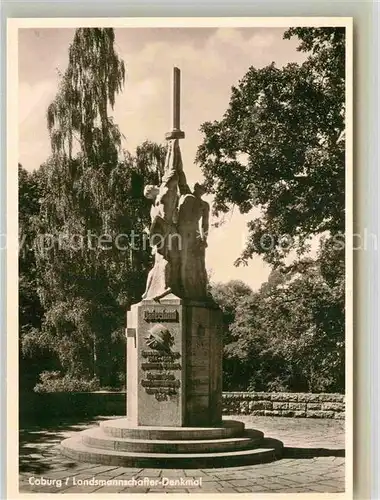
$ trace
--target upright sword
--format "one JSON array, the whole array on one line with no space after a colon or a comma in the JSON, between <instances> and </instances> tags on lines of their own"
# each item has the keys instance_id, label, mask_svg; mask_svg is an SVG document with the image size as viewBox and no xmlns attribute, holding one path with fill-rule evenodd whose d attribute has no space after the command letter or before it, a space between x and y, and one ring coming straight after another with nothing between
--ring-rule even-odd
<instances>
[{"instance_id":1,"label":"upright sword","mask_svg":"<svg viewBox=\"0 0 380 500\"><path fill-rule=\"evenodd\" d=\"M179 139L186 137L185 136L184 132L180 130L180 105L181 83L181 73L179 67L173 67L173 86L172 109L172 130L164 135L167 140L178 138Z\"/></svg>"}]
</instances>

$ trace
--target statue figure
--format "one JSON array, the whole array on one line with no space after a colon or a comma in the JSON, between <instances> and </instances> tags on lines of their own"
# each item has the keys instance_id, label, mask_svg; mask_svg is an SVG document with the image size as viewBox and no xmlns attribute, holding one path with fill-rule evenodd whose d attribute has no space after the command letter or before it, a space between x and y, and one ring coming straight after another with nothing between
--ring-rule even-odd
<instances>
[{"instance_id":1,"label":"statue figure","mask_svg":"<svg viewBox=\"0 0 380 500\"><path fill-rule=\"evenodd\" d=\"M178 227L181 245L180 254L180 270L182 297L195 300L204 300L207 296L207 276L205 264L205 250L207 246L207 238L209 227L209 204L201 198L206 191L201 184L195 183L193 192L182 195L179 201L178 220Z\"/></svg>"},{"instance_id":2,"label":"statue figure","mask_svg":"<svg viewBox=\"0 0 380 500\"><path fill-rule=\"evenodd\" d=\"M207 275L205 267L205 249L207 245L207 236L209 225L209 204L201 199L206 190L198 183L195 184L193 194L188 186L183 168L178 139L173 139L169 143L165 166L164 175L160 186L147 185L144 190L145 197L153 200L151 211L151 226L149 230L150 241L155 261L153 269L149 273L143 299L153 299L158 301L170 293L182 298L197 300L205 299L207 295Z\"/></svg>"},{"instance_id":3,"label":"statue figure","mask_svg":"<svg viewBox=\"0 0 380 500\"><path fill-rule=\"evenodd\" d=\"M160 186L147 185L144 190L144 195L153 201L151 212L151 225L149 231L150 242L154 259L154 266L148 276L146 288L142 298L158 300L172 292L177 296L180 292L179 263L179 237L177 229L178 205L178 185L183 182L182 162L178 139L174 139L169 141L163 178Z\"/></svg>"},{"instance_id":4,"label":"statue figure","mask_svg":"<svg viewBox=\"0 0 380 500\"><path fill-rule=\"evenodd\" d=\"M160 186L147 185L144 190L144 195L153 201L151 212L151 226L148 232L154 258L154 265L148 276L146 288L142 299L153 299L157 301L171 293L181 298L196 300L203 300L207 298L207 275L205 267L205 249L207 245L207 235L209 224L209 204L201 199L206 190L198 183L195 185L193 194L187 184L186 177L184 173L179 145L179 139L184 138L184 134L180 129L180 72L179 68L174 68L173 79L173 127L171 132L167 133L168 147L163 178Z\"/></svg>"}]
</instances>

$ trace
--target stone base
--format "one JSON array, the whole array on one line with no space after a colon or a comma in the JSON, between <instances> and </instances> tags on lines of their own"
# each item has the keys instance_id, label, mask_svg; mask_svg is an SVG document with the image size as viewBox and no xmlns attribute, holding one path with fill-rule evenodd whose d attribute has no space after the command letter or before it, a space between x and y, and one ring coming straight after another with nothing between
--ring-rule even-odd
<instances>
[{"instance_id":1,"label":"stone base","mask_svg":"<svg viewBox=\"0 0 380 500\"><path fill-rule=\"evenodd\" d=\"M127 412L130 423L134 426L168 426L179 427L184 426L205 427L221 425L222 416L222 312L213 303L182 300L172 294L159 301L145 300L132 306L127 315Z\"/></svg>"},{"instance_id":2,"label":"stone base","mask_svg":"<svg viewBox=\"0 0 380 500\"><path fill-rule=\"evenodd\" d=\"M261 463L275 460L281 457L283 445L280 441L264 438L264 434L257 430L245 430L243 422L224 420L219 427L178 427L134 426L125 418L103 422L98 426L83 431L61 443L61 450L64 455L73 459L86 462L129 467L184 468L215 467L225 467L231 465Z\"/></svg>"}]
</instances>

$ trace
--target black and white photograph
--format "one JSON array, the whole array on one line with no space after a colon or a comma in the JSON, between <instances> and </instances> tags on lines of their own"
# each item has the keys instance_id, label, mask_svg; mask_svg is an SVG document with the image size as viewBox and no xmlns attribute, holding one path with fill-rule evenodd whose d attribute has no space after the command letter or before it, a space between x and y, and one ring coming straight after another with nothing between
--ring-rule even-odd
<instances>
[{"instance_id":1,"label":"black and white photograph","mask_svg":"<svg viewBox=\"0 0 380 500\"><path fill-rule=\"evenodd\" d=\"M16 295L13 339L14 417L18 495L70 494L189 493L265 494L273 499L278 494L344 497L352 490L352 260L346 243L352 232L352 20L348 18L290 18L111 20L18 20L13 26L14 56L9 64L14 75L15 141L8 182L13 178L17 198L11 215L18 230ZM365 236L354 241L360 247L369 244Z\"/></svg>"}]
</instances>

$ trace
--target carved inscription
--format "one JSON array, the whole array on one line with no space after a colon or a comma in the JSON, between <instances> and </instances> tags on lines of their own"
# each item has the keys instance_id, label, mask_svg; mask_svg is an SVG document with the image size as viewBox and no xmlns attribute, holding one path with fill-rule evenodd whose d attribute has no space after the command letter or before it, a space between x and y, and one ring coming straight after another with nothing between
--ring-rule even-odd
<instances>
[{"instance_id":1,"label":"carved inscription","mask_svg":"<svg viewBox=\"0 0 380 500\"><path fill-rule=\"evenodd\" d=\"M171 373L165 373L159 374L153 373L155 374L149 373L147 375L147 379L152 380L175 380L175 375Z\"/></svg>"},{"instance_id":2,"label":"carved inscription","mask_svg":"<svg viewBox=\"0 0 380 500\"><path fill-rule=\"evenodd\" d=\"M149 351L143 350L142 352L142 356L149 359L150 360L158 358L162 361L172 361L172 360L180 357L180 353L177 351L173 351L169 354L161 354L154 351Z\"/></svg>"},{"instance_id":3,"label":"carved inscription","mask_svg":"<svg viewBox=\"0 0 380 500\"><path fill-rule=\"evenodd\" d=\"M141 366L143 370L177 370L181 369L181 365L178 363L142 363L142 366Z\"/></svg>"},{"instance_id":4,"label":"carved inscription","mask_svg":"<svg viewBox=\"0 0 380 500\"><path fill-rule=\"evenodd\" d=\"M158 401L166 401L170 396L174 396L178 394L178 389L181 384L179 379L177 379L172 371L181 369L181 365L178 361L181 356L178 351L174 351L169 354L162 354L156 351L143 350L142 355L146 360L141 364L141 368L146 371L145 378L140 382L147 394L153 394ZM149 370L154 370L154 372L147 371Z\"/></svg>"},{"instance_id":5,"label":"carved inscription","mask_svg":"<svg viewBox=\"0 0 380 500\"><path fill-rule=\"evenodd\" d=\"M150 310L145 310L143 314L144 320L148 322L179 322L179 315L178 310L165 310L167 309L157 310L154 309Z\"/></svg>"},{"instance_id":6,"label":"carved inscription","mask_svg":"<svg viewBox=\"0 0 380 500\"><path fill-rule=\"evenodd\" d=\"M172 380L159 380L155 381L149 380L143 380L142 383L143 387L147 387L152 388L156 387L159 388L167 388L165 387L171 388L175 388L180 386L180 381L178 380L170 381Z\"/></svg>"}]
</instances>

